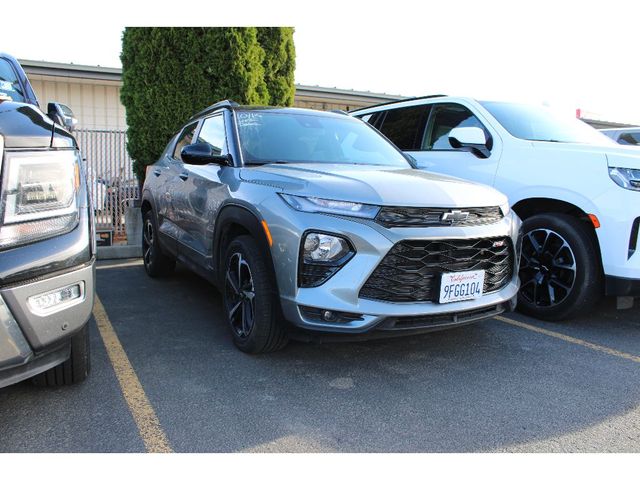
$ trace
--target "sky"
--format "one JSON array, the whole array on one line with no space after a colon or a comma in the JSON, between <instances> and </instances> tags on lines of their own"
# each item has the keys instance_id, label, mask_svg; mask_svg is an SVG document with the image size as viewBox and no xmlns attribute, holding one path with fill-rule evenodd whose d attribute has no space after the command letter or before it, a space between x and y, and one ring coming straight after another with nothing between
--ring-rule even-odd
<instances>
[{"instance_id":1,"label":"sky","mask_svg":"<svg viewBox=\"0 0 640 480\"><path fill-rule=\"evenodd\" d=\"M24 23L16 17L3 21L0 30L0 49L20 58L119 67L121 33L125 26L293 26L296 51L296 83L410 96L416 96L440 93L469 96L484 100L506 100L545 104L572 115L579 107L587 117L640 125L639 61L637 56L640 2L611 0L607 1L482 1L328 0L313 3L287 0L221 2L192 0L182 12L175 1L157 0L153 2L111 0L107 2L67 0L41 2L30 0L33 12Z\"/></svg>"}]
</instances>

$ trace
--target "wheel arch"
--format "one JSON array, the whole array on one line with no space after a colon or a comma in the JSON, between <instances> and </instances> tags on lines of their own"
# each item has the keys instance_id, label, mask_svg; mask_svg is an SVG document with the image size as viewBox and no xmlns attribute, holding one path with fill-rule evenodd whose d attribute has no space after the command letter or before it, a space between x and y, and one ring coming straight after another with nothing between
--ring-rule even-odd
<instances>
[{"instance_id":1,"label":"wheel arch","mask_svg":"<svg viewBox=\"0 0 640 480\"><path fill-rule=\"evenodd\" d=\"M144 190L142 195L141 208L141 214L143 218L147 212L151 210L156 211L154 202L153 198L151 194L148 190Z\"/></svg>"},{"instance_id":2,"label":"wheel arch","mask_svg":"<svg viewBox=\"0 0 640 480\"><path fill-rule=\"evenodd\" d=\"M595 226L590 218L588 213L574 203L553 198L543 197L532 197L523 199L515 203L512 208L523 221L534 215L541 214L564 214L581 220L591 235L592 240L598 253L598 261L602 266L602 256L600 248L600 244Z\"/></svg>"},{"instance_id":3,"label":"wheel arch","mask_svg":"<svg viewBox=\"0 0 640 480\"><path fill-rule=\"evenodd\" d=\"M224 250L231 240L241 235L249 235L256 241L263 255L265 256L266 262L273 274L274 283L276 281L275 270L273 260L271 253L271 247L262 223L256 213L243 206L235 204L231 204L222 208L215 223L215 228L213 237L212 254L212 260L214 271L221 272L221 263Z\"/></svg>"}]
</instances>

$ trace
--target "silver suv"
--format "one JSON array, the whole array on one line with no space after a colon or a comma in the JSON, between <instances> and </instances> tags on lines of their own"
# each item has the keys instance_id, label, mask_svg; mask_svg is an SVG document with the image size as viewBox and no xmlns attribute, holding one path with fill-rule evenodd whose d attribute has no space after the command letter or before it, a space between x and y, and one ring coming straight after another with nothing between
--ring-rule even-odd
<instances>
[{"instance_id":1,"label":"silver suv","mask_svg":"<svg viewBox=\"0 0 640 480\"><path fill-rule=\"evenodd\" d=\"M350 339L383 335L402 335L462 325L513 309L518 288L517 267L520 219L510 211L506 197L489 187L415 169L412 160L366 123L342 114L290 108L243 107L225 100L192 117L168 144L160 159L147 169L142 208L144 221L143 252L146 271L153 277L171 272L177 259L219 287L235 344L244 351L254 353L282 349L289 337L316 340L337 336Z\"/></svg>"}]
</instances>

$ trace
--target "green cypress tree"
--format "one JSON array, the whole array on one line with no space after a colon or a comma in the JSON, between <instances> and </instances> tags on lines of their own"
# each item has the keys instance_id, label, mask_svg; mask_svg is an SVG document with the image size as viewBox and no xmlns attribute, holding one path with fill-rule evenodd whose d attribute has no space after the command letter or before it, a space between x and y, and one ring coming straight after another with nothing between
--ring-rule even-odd
<instances>
[{"instance_id":1,"label":"green cypress tree","mask_svg":"<svg viewBox=\"0 0 640 480\"><path fill-rule=\"evenodd\" d=\"M264 71L265 52L258 42L258 30L252 27L198 28L157 28L127 27L123 33L121 58L123 70L123 86L121 92L121 100L126 109L128 132L127 148L134 162L134 171L140 180L144 180L145 168L157 160L171 137L190 116L208 106L223 99L230 99L243 104L269 104L270 98Z\"/></svg>"},{"instance_id":2,"label":"green cypress tree","mask_svg":"<svg viewBox=\"0 0 640 480\"><path fill-rule=\"evenodd\" d=\"M295 48L293 39L294 27L260 27L258 31L258 40L265 52L264 62L265 78L270 97L270 105L287 106L293 105L295 93L294 75L295 67Z\"/></svg>"}]
</instances>

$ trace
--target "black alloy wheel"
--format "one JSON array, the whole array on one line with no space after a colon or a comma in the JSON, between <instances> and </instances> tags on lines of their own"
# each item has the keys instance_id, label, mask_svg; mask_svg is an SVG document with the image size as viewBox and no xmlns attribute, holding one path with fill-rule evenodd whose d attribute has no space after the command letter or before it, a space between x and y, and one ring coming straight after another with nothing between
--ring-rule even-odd
<instances>
[{"instance_id":1,"label":"black alloy wheel","mask_svg":"<svg viewBox=\"0 0 640 480\"><path fill-rule=\"evenodd\" d=\"M154 251L154 242L155 238L154 228L152 223L149 219L145 219L143 230L143 257L145 265L151 264Z\"/></svg>"},{"instance_id":2,"label":"black alloy wheel","mask_svg":"<svg viewBox=\"0 0 640 480\"><path fill-rule=\"evenodd\" d=\"M227 305L227 317L230 323L232 329L239 338L247 338L252 331L254 324L255 300L256 295L251 271L250 267L239 251L232 255L227 267L225 278L225 305Z\"/></svg>"},{"instance_id":3,"label":"black alloy wheel","mask_svg":"<svg viewBox=\"0 0 640 480\"><path fill-rule=\"evenodd\" d=\"M558 213L552 214L538 214L525 219L522 226L523 235L519 274L521 285L518 297L518 309L528 315L550 321L560 321L579 316L589 311L602 296L603 277L596 237L591 226L580 218Z\"/></svg>"},{"instance_id":4,"label":"black alloy wheel","mask_svg":"<svg viewBox=\"0 0 640 480\"><path fill-rule=\"evenodd\" d=\"M175 267L175 260L163 253L158 242L156 224L154 216L152 211L148 211L144 214L143 225L142 245L143 261L145 269L148 275L152 277L158 277L171 273Z\"/></svg>"},{"instance_id":5,"label":"black alloy wheel","mask_svg":"<svg viewBox=\"0 0 640 480\"><path fill-rule=\"evenodd\" d=\"M281 349L287 344L288 338L283 322L273 268L265 261L268 257L251 236L243 235L232 239L226 248L220 275L220 283L223 299L224 310L236 347L246 353L260 353L271 352Z\"/></svg>"},{"instance_id":6,"label":"black alloy wheel","mask_svg":"<svg viewBox=\"0 0 640 480\"><path fill-rule=\"evenodd\" d=\"M528 302L540 308L549 307L559 304L567 298L574 287L576 279L576 263L575 256L568 242L558 233L548 229L535 229L526 233L523 238L520 272L521 287L520 294Z\"/></svg>"}]
</instances>

